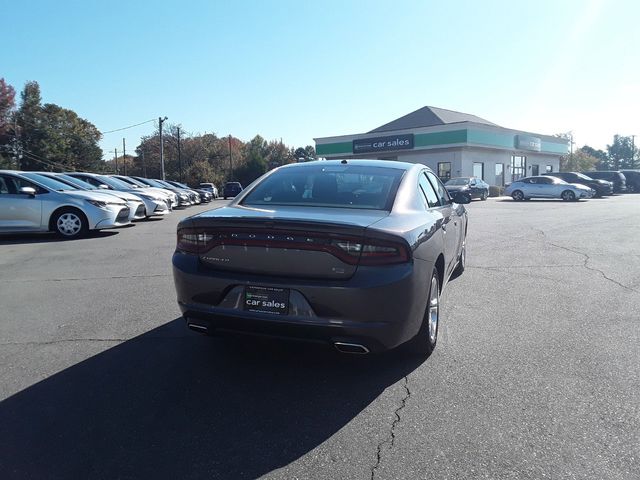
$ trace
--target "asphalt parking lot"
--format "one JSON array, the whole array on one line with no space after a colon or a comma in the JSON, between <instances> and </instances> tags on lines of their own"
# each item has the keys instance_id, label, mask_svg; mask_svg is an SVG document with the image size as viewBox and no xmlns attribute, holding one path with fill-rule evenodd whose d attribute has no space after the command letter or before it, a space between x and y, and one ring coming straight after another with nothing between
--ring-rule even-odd
<instances>
[{"instance_id":1,"label":"asphalt parking lot","mask_svg":"<svg viewBox=\"0 0 640 480\"><path fill-rule=\"evenodd\" d=\"M311 478L398 479L402 478L581 479L640 479L640 196L626 195L575 203L494 199L470 204L467 271L444 291L441 332L436 352L424 362L389 354L373 357L348 357L314 346L203 337L184 328L175 300L170 264L178 219L212 207L201 206L82 240L61 242L50 236L0 238L0 472L1 478Z\"/></svg>"}]
</instances>

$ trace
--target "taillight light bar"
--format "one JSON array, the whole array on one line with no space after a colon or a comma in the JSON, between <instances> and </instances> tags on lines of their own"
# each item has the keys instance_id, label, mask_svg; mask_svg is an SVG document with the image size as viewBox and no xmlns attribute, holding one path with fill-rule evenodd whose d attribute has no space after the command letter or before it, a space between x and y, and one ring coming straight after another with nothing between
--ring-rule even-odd
<instances>
[{"instance_id":1,"label":"taillight light bar","mask_svg":"<svg viewBox=\"0 0 640 480\"><path fill-rule=\"evenodd\" d=\"M274 248L316 251L328 252L349 265L384 265L404 263L410 261L411 257L408 245L402 240L394 241L346 236L338 234L332 234L279 231L257 232L253 230L243 230L239 229L223 230L185 228L178 231L177 250L187 253L204 253L218 246L236 246Z\"/></svg>"}]
</instances>

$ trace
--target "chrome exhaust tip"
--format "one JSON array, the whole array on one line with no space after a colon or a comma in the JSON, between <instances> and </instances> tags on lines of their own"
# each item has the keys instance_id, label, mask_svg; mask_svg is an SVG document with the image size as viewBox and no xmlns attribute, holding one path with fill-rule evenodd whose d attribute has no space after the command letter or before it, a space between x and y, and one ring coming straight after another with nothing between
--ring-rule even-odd
<instances>
[{"instance_id":1,"label":"chrome exhaust tip","mask_svg":"<svg viewBox=\"0 0 640 480\"><path fill-rule=\"evenodd\" d=\"M187 325L189 329L196 331L200 333L207 333L208 329L206 326L193 323L188 323L188 325Z\"/></svg>"},{"instance_id":2,"label":"chrome exhaust tip","mask_svg":"<svg viewBox=\"0 0 640 480\"><path fill-rule=\"evenodd\" d=\"M366 354L371 353L369 349L363 345L359 344L342 342L334 342L334 346L340 353L353 354Z\"/></svg>"}]
</instances>

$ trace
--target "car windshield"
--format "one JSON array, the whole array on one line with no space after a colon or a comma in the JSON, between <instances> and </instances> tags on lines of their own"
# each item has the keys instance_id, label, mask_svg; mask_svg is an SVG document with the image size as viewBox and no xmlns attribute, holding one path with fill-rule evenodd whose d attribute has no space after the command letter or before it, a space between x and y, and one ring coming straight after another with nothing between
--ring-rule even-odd
<instances>
[{"instance_id":1,"label":"car windshield","mask_svg":"<svg viewBox=\"0 0 640 480\"><path fill-rule=\"evenodd\" d=\"M55 178L62 182L68 183L87 190L98 190L98 188L91 184L83 180L63 174L55 174Z\"/></svg>"},{"instance_id":2,"label":"car windshield","mask_svg":"<svg viewBox=\"0 0 640 480\"><path fill-rule=\"evenodd\" d=\"M567 184L569 183L560 178L556 177L552 177L553 181L553 183L558 184Z\"/></svg>"},{"instance_id":3,"label":"car windshield","mask_svg":"<svg viewBox=\"0 0 640 480\"><path fill-rule=\"evenodd\" d=\"M592 180L592 178L584 174L580 173L576 173L576 176L581 179L584 180Z\"/></svg>"},{"instance_id":4,"label":"car windshield","mask_svg":"<svg viewBox=\"0 0 640 480\"><path fill-rule=\"evenodd\" d=\"M458 185L465 185L469 184L471 179L469 178L463 177L459 177L461 178L453 178L446 182L445 185L449 185L453 186Z\"/></svg>"},{"instance_id":5,"label":"car windshield","mask_svg":"<svg viewBox=\"0 0 640 480\"><path fill-rule=\"evenodd\" d=\"M152 179L145 179L144 180L140 180L142 183L146 183L148 187L149 186L152 186L156 188L159 188L166 189L167 187L159 182Z\"/></svg>"},{"instance_id":6,"label":"car windshield","mask_svg":"<svg viewBox=\"0 0 640 480\"><path fill-rule=\"evenodd\" d=\"M136 180L129 177L125 177L119 176L117 177L112 177L110 178L115 178L129 185L133 188L147 187L146 186L146 185L136 181Z\"/></svg>"},{"instance_id":7,"label":"car windshield","mask_svg":"<svg viewBox=\"0 0 640 480\"><path fill-rule=\"evenodd\" d=\"M59 181L47 176L35 173L28 172L20 174L27 178L37 182L52 190L59 191L69 191L80 190L76 187Z\"/></svg>"},{"instance_id":8,"label":"car windshield","mask_svg":"<svg viewBox=\"0 0 640 480\"><path fill-rule=\"evenodd\" d=\"M405 170L391 168L347 165L337 165L322 167L283 168L270 175L258 184L242 201L242 205L253 206L282 205L363 209L390 210L400 181Z\"/></svg>"},{"instance_id":9,"label":"car windshield","mask_svg":"<svg viewBox=\"0 0 640 480\"><path fill-rule=\"evenodd\" d=\"M154 180L154 182L155 182L161 186L162 188L175 189L176 187L168 182L160 180Z\"/></svg>"},{"instance_id":10,"label":"car windshield","mask_svg":"<svg viewBox=\"0 0 640 480\"><path fill-rule=\"evenodd\" d=\"M102 175L96 175L96 178L103 182L105 184L114 188L115 189L120 190L124 189L125 190L130 190L132 187L126 183L120 180L115 178Z\"/></svg>"}]
</instances>

